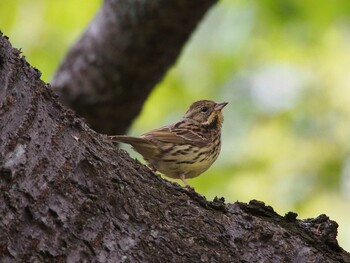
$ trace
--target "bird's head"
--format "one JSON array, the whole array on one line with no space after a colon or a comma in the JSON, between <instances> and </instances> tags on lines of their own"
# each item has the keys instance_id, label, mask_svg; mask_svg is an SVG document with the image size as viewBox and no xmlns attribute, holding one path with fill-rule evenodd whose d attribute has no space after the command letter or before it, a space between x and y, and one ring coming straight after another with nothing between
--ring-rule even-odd
<instances>
[{"instance_id":1,"label":"bird's head","mask_svg":"<svg viewBox=\"0 0 350 263\"><path fill-rule=\"evenodd\" d=\"M221 128L221 126L223 122L223 116L221 110L228 104L227 102L217 103L213 101L209 100L201 100L193 103L185 114L184 118L196 121L197 122L206 127L211 128Z\"/></svg>"}]
</instances>

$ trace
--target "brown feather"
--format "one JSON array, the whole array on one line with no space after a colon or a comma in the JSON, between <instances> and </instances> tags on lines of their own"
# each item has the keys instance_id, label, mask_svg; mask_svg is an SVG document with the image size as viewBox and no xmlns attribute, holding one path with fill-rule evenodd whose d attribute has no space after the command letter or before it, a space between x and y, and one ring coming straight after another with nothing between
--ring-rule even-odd
<instances>
[{"instance_id":1,"label":"brown feather","mask_svg":"<svg viewBox=\"0 0 350 263\"><path fill-rule=\"evenodd\" d=\"M217 103L207 100L201 100L193 103L185 114L182 120L176 123L153 130L138 137L119 135L108 137L116 142L120 142L130 144L138 152L142 155L153 171L157 170L172 178L180 178L186 184L185 178L192 178L199 175L208 169L217 158L219 154L221 145L221 127L223 120L223 116L221 110L225 107L227 103Z\"/></svg>"},{"instance_id":2,"label":"brown feather","mask_svg":"<svg viewBox=\"0 0 350 263\"><path fill-rule=\"evenodd\" d=\"M151 158L154 156L159 155L160 151L159 147L158 147L152 142L148 140L141 137L137 137L121 135L116 135L114 136L109 136L109 138L115 142L118 142L130 144L134 149L134 150L138 152L143 156Z\"/></svg>"},{"instance_id":3,"label":"brown feather","mask_svg":"<svg viewBox=\"0 0 350 263\"><path fill-rule=\"evenodd\" d=\"M144 138L153 141L157 144L162 143L188 144L201 147L205 146L209 141L208 139L192 130L189 130L188 127L184 127L184 125L177 126L177 123L172 125L167 126L154 130L142 135L141 138Z\"/></svg>"}]
</instances>

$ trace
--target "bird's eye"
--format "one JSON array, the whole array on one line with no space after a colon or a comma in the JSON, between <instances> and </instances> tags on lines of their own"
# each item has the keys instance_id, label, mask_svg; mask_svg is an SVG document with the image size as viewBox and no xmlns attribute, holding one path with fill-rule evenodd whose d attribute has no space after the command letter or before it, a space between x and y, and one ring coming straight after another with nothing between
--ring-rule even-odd
<instances>
[{"instance_id":1,"label":"bird's eye","mask_svg":"<svg viewBox=\"0 0 350 263\"><path fill-rule=\"evenodd\" d=\"M206 112L208 111L208 107L204 106L201 108L201 112L205 113Z\"/></svg>"}]
</instances>

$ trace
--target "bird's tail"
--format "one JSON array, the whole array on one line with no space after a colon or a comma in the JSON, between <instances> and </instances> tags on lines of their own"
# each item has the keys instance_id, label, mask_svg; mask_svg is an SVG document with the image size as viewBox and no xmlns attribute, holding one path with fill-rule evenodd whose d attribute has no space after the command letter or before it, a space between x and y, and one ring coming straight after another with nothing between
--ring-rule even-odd
<instances>
[{"instance_id":1,"label":"bird's tail","mask_svg":"<svg viewBox=\"0 0 350 263\"><path fill-rule=\"evenodd\" d=\"M122 135L116 135L112 136L107 136L114 142L118 142L125 143L129 144L133 146L136 144L144 144L145 142L145 140L141 138L137 137Z\"/></svg>"},{"instance_id":2,"label":"bird's tail","mask_svg":"<svg viewBox=\"0 0 350 263\"><path fill-rule=\"evenodd\" d=\"M113 136L107 136L114 142L119 142L129 144L138 152L145 157L151 157L158 153L158 148L151 142L150 141L143 138L130 136L122 135L115 135Z\"/></svg>"}]
</instances>

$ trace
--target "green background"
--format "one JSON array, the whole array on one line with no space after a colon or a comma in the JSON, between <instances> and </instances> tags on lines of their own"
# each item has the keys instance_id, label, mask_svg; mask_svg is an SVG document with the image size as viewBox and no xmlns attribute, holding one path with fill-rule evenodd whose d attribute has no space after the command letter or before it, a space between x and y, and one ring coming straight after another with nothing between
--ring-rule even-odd
<instances>
[{"instance_id":1,"label":"green background","mask_svg":"<svg viewBox=\"0 0 350 263\"><path fill-rule=\"evenodd\" d=\"M224 110L223 143L221 155L215 164L201 176L188 182L200 193L211 199L216 196L223 196L229 202L258 199L273 207L282 215L289 211L296 211L300 218L315 217L324 213L339 223L339 244L350 252L350 48L350 0L301 1L251 0L221 0L208 14L186 46L176 64L152 93L141 114L130 129L129 134L137 135L179 119L193 101L204 98L230 102ZM33 0L0 1L0 30L9 37L13 45L21 50L29 62L43 73L42 79L48 82L69 48L79 37L101 3L96 0L65 0L55 1ZM142 158L130 150L133 157Z\"/></svg>"}]
</instances>

